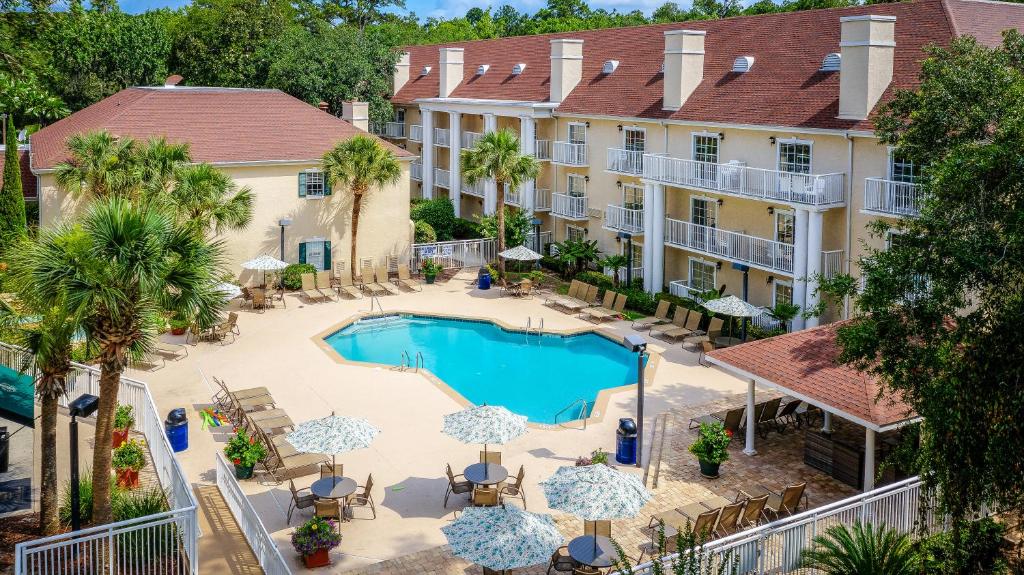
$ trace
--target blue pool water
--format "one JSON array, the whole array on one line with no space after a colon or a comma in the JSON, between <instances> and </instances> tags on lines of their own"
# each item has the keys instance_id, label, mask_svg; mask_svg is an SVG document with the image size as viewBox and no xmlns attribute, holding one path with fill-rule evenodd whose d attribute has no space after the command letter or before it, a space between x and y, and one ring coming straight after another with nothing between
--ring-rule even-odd
<instances>
[{"instance_id":1,"label":"blue pool water","mask_svg":"<svg viewBox=\"0 0 1024 575\"><path fill-rule=\"evenodd\" d=\"M636 356L624 347L599 335L590 333L571 336L543 335L507 331L490 322L402 315L361 320L327 337L325 341L345 359L399 366L404 350L415 359L417 351L422 353L428 369L473 404L501 405L537 423L559 423L576 419L580 414L578 406L556 418L557 413L578 399L587 400L587 416L600 390L636 383Z\"/></svg>"}]
</instances>

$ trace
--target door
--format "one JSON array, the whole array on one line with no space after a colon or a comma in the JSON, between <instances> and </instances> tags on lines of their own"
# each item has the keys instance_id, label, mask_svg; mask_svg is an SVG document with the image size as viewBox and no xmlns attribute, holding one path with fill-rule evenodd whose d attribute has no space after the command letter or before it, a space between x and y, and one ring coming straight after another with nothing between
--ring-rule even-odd
<instances>
[{"instance_id":1,"label":"door","mask_svg":"<svg viewBox=\"0 0 1024 575\"><path fill-rule=\"evenodd\" d=\"M645 152L645 131L641 128L626 127L623 133L623 147L626 152L623 158L624 164L619 167L619 171L634 174L642 174L642 159Z\"/></svg>"},{"instance_id":2,"label":"door","mask_svg":"<svg viewBox=\"0 0 1024 575\"><path fill-rule=\"evenodd\" d=\"M697 196L691 197L690 208L690 221L693 225L689 227L690 232L689 245L695 248L706 251L710 249L713 238L717 207L717 203L711 198Z\"/></svg>"},{"instance_id":3,"label":"door","mask_svg":"<svg viewBox=\"0 0 1024 575\"><path fill-rule=\"evenodd\" d=\"M794 140L779 142L778 172L782 172L779 176L779 192L782 198L791 199L795 194L797 201L801 201L801 195L813 192L812 179L808 176L811 171L811 142Z\"/></svg>"},{"instance_id":4,"label":"door","mask_svg":"<svg viewBox=\"0 0 1024 575\"><path fill-rule=\"evenodd\" d=\"M718 189L719 138L717 135L695 134L693 136L694 186L712 189Z\"/></svg>"}]
</instances>

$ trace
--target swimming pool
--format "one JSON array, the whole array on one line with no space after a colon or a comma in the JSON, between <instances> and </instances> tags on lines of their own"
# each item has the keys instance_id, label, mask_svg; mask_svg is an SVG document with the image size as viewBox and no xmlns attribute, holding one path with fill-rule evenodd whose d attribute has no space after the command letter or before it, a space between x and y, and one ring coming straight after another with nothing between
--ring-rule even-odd
<instances>
[{"instance_id":1,"label":"swimming pool","mask_svg":"<svg viewBox=\"0 0 1024 575\"><path fill-rule=\"evenodd\" d=\"M348 360L400 366L404 350L415 360L417 352L422 353L426 368L473 404L501 405L516 413L527 416L530 422L549 424L561 423L578 418L581 413L578 407L560 415L558 413L580 398L588 402L585 414L589 416L600 390L636 383L636 356L621 345L594 333L571 335L538 334L510 331L487 321L465 320L412 315L393 315L360 320L324 338L328 345Z\"/></svg>"}]
</instances>

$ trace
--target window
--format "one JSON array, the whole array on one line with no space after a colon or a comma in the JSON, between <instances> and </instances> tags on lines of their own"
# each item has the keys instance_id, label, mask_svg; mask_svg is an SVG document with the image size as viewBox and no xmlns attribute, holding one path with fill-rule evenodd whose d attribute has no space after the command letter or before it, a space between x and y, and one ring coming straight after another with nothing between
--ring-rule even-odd
<instances>
[{"instance_id":1,"label":"window","mask_svg":"<svg viewBox=\"0 0 1024 575\"><path fill-rule=\"evenodd\" d=\"M793 304L793 289L792 282L789 281L775 280L773 290L773 306L782 303Z\"/></svg>"},{"instance_id":2,"label":"window","mask_svg":"<svg viewBox=\"0 0 1024 575\"><path fill-rule=\"evenodd\" d=\"M779 143L779 171L788 173L809 174L811 170L811 143L803 141L783 141Z\"/></svg>"},{"instance_id":3,"label":"window","mask_svg":"<svg viewBox=\"0 0 1024 575\"><path fill-rule=\"evenodd\" d=\"M331 270L331 242L321 238L310 238L299 244L299 263L307 263L312 265L319 271Z\"/></svg>"},{"instance_id":4,"label":"window","mask_svg":"<svg viewBox=\"0 0 1024 575\"><path fill-rule=\"evenodd\" d=\"M795 220L793 212L789 211L784 211L776 209L774 216L775 220L775 228L774 237L775 241L792 245L795 244Z\"/></svg>"},{"instance_id":5,"label":"window","mask_svg":"<svg viewBox=\"0 0 1024 575\"><path fill-rule=\"evenodd\" d=\"M568 123L568 142L575 144L586 144L586 124L582 123Z\"/></svg>"},{"instance_id":6,"label":"window","mask_svg":"<svg viewBox=\"0 0 1024 575\"><path fill-rule=\"evenodd\" d=\"M298 173L298 194L300 197L313 198L321 198L331 194L331 189L322 171L316 170L309 170Z\"/></svg>"},{"instance_id":7,"label":"window","mask_svg":"<svg viewBox=\"0 0 1024 575\"><path fill-rule=\"evenodd\" d=\"M581 241L585 239L586 235L585 229L581 227L572 225L566 225L566 239L570 241Z\"/></svg>"},{"instance_id":8,"label":"window","mask_svg":"<svg viewBox=\"0 0 1024 575\"><path fill-rule=\"evenodd\" d=\"M719 160L719 138L717 135L693 134L693 160L699 162L713 163L717 164Z\"/></svg>"},{"instance_id":9,"label":"window","mask_svg":"<svg viewBox=\"0 0 1024 575\"><path fill-rule=\"evenodd\" d=\"M582 197L586 195L586 181L584 176L576 174L568 174L567 179L567 195L574 197Z\"/></svg>"},{"instance_id":10,"label":"window","mask_svg":"<svg viewBox=\"0 0 1024 575\"><path fill-rule=\"evenodd\" d=\"M624 208L639 210L643 209L643 204L644 190L642 186L634 185L623 185L622 190L622 204Z\"/></svg>"},{"instance_id":11,"label":"window","mask_svg":"<svg viewBox=\"0 0 1024 575\"><path fill-rule=\"evenodd\" d=\"M696 197L691 197L691 207L690 222L696 225L713 227L715 224L717 203L710 198L704 197Z\"/></svg>"},{"instance_id":12,"label":"window","mask_svg":"<svg viewBox=\"0 0 1024 575\"><path fill-rule=\"evenodd\" d=\"M918 182L920 178L920 167L912 161L890 154L889 173L889 179L896 182L914 184Z\"/></svg>"},{"instance_id":13,"label":"window","mask_svg":"<svg viewBox=\"0 0 1024 575\"><path fill-rule=\"evenodd\" d=\"M623 136L624 142L623 146L625 150L635 152L645 152L645 130L641 128L626 127L624 130Z\"/></svg>"},{"instance_id":14,"label":"window","mask_svg":"<svg viewBox=\"0 0 1024 575\"><path fill-rule=\"evenodd\" d=\"M689 285L691 289L697 292L704 292L709 290L716 289L715 285L716 281L716 264L699 258L689 258Z\"/></svg>"},{"instance_id":15,"label":"window","mask_svg":"<svg viewBox=\"0 0 1024 575\"><path fill-rule=\"evenodd\" d=\"M405 123L406 112L405 108L396 108L394 115L394 121L398 123Z\"/></svg>"}]
</instances>

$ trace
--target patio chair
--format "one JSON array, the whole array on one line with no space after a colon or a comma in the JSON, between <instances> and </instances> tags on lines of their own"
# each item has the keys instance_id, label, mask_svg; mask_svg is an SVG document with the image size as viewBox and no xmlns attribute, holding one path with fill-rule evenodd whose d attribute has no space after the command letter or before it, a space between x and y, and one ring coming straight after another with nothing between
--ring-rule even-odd
<instances>
[{"instance_id":1,"label":"patio chair","mask_svg":"<svg viewBox=\"0 0 1024 575\"><path fill-rule=\"evenodd\" d=\"M514 481L503 485L500 490L500 498L502 503L504 503L506 497L517 498L522 499L524 511L527 507L525 497L525 493L523 489L523 483L525 475L525 471L524 466L521 465L516 477Z\"/></svg>"},{"instance_id":2,"label":"patio chair","mask_svg":"<svg viewBox=\"0 0 1024 575\"><path fill-rule=\"evenodd\" d=\"M446 466L446 472L448 480L448 484L444 498L444 507L446 507L450 494L463 494L472 493L474 485L470 482L465 480L462 474L454 475L449 463ZM463 477L463 481L456 481L457 477Z\"/></svg>"},{"instance_id":3,"label":"patio chair","mask_svg":"<svg viewBox=\"0 0 1024 575\"><path fill-rule=\"evenodd\" d=\"M579 293L580 287L583 283L578 280L572 280L568 291L565 295L554 293L545 300L545 305L549 304L554 306L563 301L574 300Z\"/></svg>"},{"instance_id":4,"label":"patio chair","mask_svg":"<svg viewBox=\"0 0 1024 575\"><path fill-rule=\"evenodd\" d=\"M338 275L336 282L336 288L339 294L344 293L352 297L353 299L362 297L362 293L355 285L350 271L344 268Z\"/></svg>"},{"instance_id":5,"label":"patio chair","mask_svg":"<svg viewBox=\"0 0 1024 575\"><path fill-rule=\"evenodd\" d=\"M386 289L375 281L374 276L374 272L372 266L369 262L365 262L361 268L361 289L373 295L385 295L388 293Z\"/></svg>"},{"instance_id":6,"label":"patio chair","mask_svg":"<svg viewBox=\"0 0 1024 575\"><path fill-rule=\"evenodd\" d=\"M274 301L277 300L281 301L283 307L287 309L287 301L285 298L285 289L283 285L279 285L276 289L269 289L265 291L266 298L270 307L274 307Z\"/></svg>"},{"instance_id":7,"label":"patio chair","mask_svg":"<svg viewBox=\"0 0 1024 575\"><path fill-rule=\"evenodd\" d=\"M705 339L699 342L699 347L698 364L709 368L711 364L705 363L705 356L710 352L715 350L714 344L708 339Z\"/></svg>"},{"instance_id":8,"label":"patio chair","mask_svg":"<svg viewBox=\"0 0 1024 575\"><path fill-rule=\"evenodd\" d=\"M172 356L173 360L177 360L188 356L188 350L186 345L172 343L158 340L154 347L156 352Z\"/></svg>"},{"instance_id":9,"label":"patio chair","mask_svg":"<svg viewBox=\"0 0 1024 575\"><path fill-rule=\"evenodd\" d=\"M398 278L394 281L399 287L403 287L412 291L422 291L422 284L418 281L412 278L408 265L400 264L398 267Z\"/></svg>"},{"instance_id":10,"label":"patio chair","mask_svg":"<svg viewBox=\"0 0 1024 575\"><path fill-rule=\"evenodd\" d=\"M740 501L721 507L721 512L717 523L714 529L714 534L718 537L723 537L739 531L739 523L745 503L744 501Z\"/></svg>"},{"instance_id":11,"label":"patio chair","mask_svg":"<svg viewBox=\"0 0 1024 575\"><path fill-rule=\"evenodd\" d=\"M233 343L237 332L237 313L230 311L228 319L214 327L212 337L221 342L222 346L228 336L231 336Z\"/></svg>"},{"instance_id":12,"label":"patio chair","mask_svg":"<svg viewBox=\"0 0 1024 575\"><path fill-rule=\"evenodd\" d=\"M744 499L745 505L742 515L739 520L739 527L745 529L754 527L760 524L764 516L765 506L770 495L766 494L758 497Z\"/></svg>"},{"instance_id":13,"label":"patio chair","mask_svg":"<svg viewBox=\"0 0 1024 575\"><path fill-rule=\"evenodd\" d=\"M745 411L745 407L737 407L729 410L701 416L690 419L688 426L690 430L699 428L700 424L707 423L722 423L726 430L737 432L740 428L743 417Z\"/></svg>"},{"instance_id":14,"label":"patio chair","mask_svg":"<svg viewBox=\"0 0 1024 575\"><path fill-rule=\"evenodd\" d=\"M321 479L333 477L344 477L344 464L321 464L320 467L320 473Z\"/></svg>"},{"instance_id":15,"label":"patio chair","mask_svg":"<svg viewBox=\"0 0 1024 575\"><path fill-rule=\"evenodd\" d=\"M774 420L774 425L777 432L781 434L785 432L786 428L791 425L795 428L799 428L800 422L795 413L802 403L802 400L792 399L785 404L778 412Z\"/></svg>"},{"instance_id":16,"label":"patio chair","mask_svg":"<svg viewBox=\"0 0 1024 575\"><path fill-rule=\"evenodd\" d=\"M493 451L486 451L481 450L479 453L479 463L486 463L498 465L501 465L501 452Z\"/></svg>"},{"instance_id":17,"label":"patio chair","mask_svg":"<svg viewBox=\"0 0 1024 575\"><path fill-rule=\"evenodd\" d=\"M528 279L524 279L520 284L517 296L523 298L532 297L532 293L534 286L532 280Z\"/></svg>"},{"instance_id":18,"label":"patio chair","mask_svg":"<svg viewBox=\"0 0 1024 575\"><path fill-rule=\"evenodd\" d=\"M551 556L546 573L546 575L551 575L551 571L560 572L572 572L577 564L569 553L567 546L561 546Z\"/></svg>"},{"instance_id":19,"label":"patio chair","mask_svg":"<svg viewBox=\"0 0 1024 575\"><path fill-rule=\"evenodd\" d=\"M293 512L298 509L306 509L314 507L314 503L317 499L312 493L302 494L303 491L309 491L309 488L296 489L293 480L289 480L289 485L291 494L291 498L287 512L286 520L289 525L290 521Z\"/></svg>"},{"instance_id":20,"label":"patio chair","mask_svg":"<svg viewBox=\"0 0 1024 575\"><path fill-rule=\"evenodd\" d=\"M373 484L372 473L367 478L365 485L357 487L362 490L348 497L347 505L350 509L350 515L352 515L351 510L352 506L365 507L370 507L372 514L372 519L376 519L375 505L371 495Z\"/></svg>"},{"instance_id":21,"label":"patio chair","mask_svg":"<svg viewBox=\"0 0 1024 575\"><path fill-rule=\"evenodd\" d=\"M472 504L475 506L497 506L499 503L499 498L498 489L494 487L477 487L473 489L472 496Z\"/></svg>"},{"instance_id":22,"label":"patio chair","mask_svg":"<svg viewBox=\"0 0 1024 575\"><path fill-rule=\"evenodd\" d=\"M605 291L600 305L596 307L582 309L580 315L581 318L589 319L607 314L611 314L617 293L609 289Z\"/></svg>"},{"instance_id":23,"label":"patio chair","mask_svg":"<svg viewBox=\"0 0 1024 575\"><path fill-rule=\"evenodd\" d=\"M724 319L717 317L712 317L709 324L706 336L707 335L712 338L717 337L721 335L722 328L724 325Z\"/></svg>"},{"instance_id":24,"label":"patio chair","mask_svg":"<svg viewBox=\"0 0 1024 575\"><path fill-rule=\"evenodd\" d=\"M669 311L672 304L667 300L662 298L658 303L654 316L640 318L632 322L631 328L638 330L650 329L657 325L669 322Z\"/></svg>"},{"instance_id":25,"label":"patio chair","mask_svg":"<svg viewBox=\"0 0 1024 575\"><path fill-rule=\"evenodd\" d=\"M573 575L602 575L602 571L595 567L583 565L580 565L573 568Z\"/></svg>"},{"instance_id":26,"label":"patio chair","mask_svg":"<svg viewBox=\"0 0 1024 575\"><path fill-rule=\"evenodd\" d=\"M251 289L247 286L243 286L241 289L241 296L242 300L239 307L244 307L246 304L251 306L253 297Z\"/></svg>"},{"instance_id":27,"label":"patio chair","mask_svg":"<svg viewBox=\"0 0 1024 575\"><path fill-rule=\"evenodd\" d=\"M253 296L251 304L252 309L261 313L271 306L271 303L267 296L266 290L259 288L255 288L251 291Z\"/></svg>"},{"instance_id":28,"label":"patio chair","mask_svg":"<svg viewBox=\"0 0 1024 575\"><path fill-rule=\"evenodd\" d=\"M227 319L224 323L220 324L223 326L230 327L231 331L234 335L240 335L240 331L237 324L238 316L237 312L229 312Z\"/></svg>"},{"instance_id":29,"label":"patio chair","mask_svg":"<svg viewBox=\"0 0 1024 575\"><path fill-rule=\"evenodd\" d=\"M333 300L332 291L332 280L329 271L318 271L315 277L317 290L326 300Z\"/></svg>"},{"instance_id":30,"label":"patio chair","mask_svg":"<svg viewBox=\"0 0 1024 575\"><path fill-rule=\"evenodd\" d=\"M341 501L336 499L314 499L315 516L326 519L334 519L339 523L338 528L340 531L340 523L343 519L343 515L341 505Z\"/></svg>"},{"instance_id":31,"label":"patio chair","mask_svg":"<svg viewBox=\"0 0 1024 575\"><path fill-rule=\"evenodd\" d=\"M375 275L377 283L390 295L397 295L400 293L397 287L396 287L390 283L387 270L384 266L375 266Z\"/></svg>"},{"instance_id":32,"label":"patio chair","mask_svg":"<svg viewBox=\"0 0 1024 575\"><path fill-rule=\"evenodd\" d=\"M652 327L649 334L653 337L664 337L672 339L677 339L688 335L693 332L684 327L691 310L682 306L676 306L671 323Z\"/></svg>"},{"instance_id":33,"label":"patio chair","mask_svg":"<svg viewBox=\"0 0 1024 575\"><path fill-rule=\"evenodd\" d=\"M584 521L584 535L592 536L611 537L611 520L596 520L594 521Z\"/></svg>"},{"instance_id":34,"label":"patio chair","mask_svg":"<svg viewBox=\"0 0 1024 575\"><path fill-rule=\"evenodd\" d=\"M765 505L765 510L766 514L776 520L781 517L794 515L799 511L802 503L806 510L808 503L808 499L806 493L806 482L801 483L788 486L783 490L781 494L770 494Z\"/></svg>"},{"instance_id":35,"label":"patio chair","mask_svg":"<svg viewBox=\"0 0 1024 575\"><path fill-rule=\"evenodd\" d=\"M316 289L315 280L315 274L311 273L301 274L301 287L300 294L304 296L307 300L311 302L324 300L326 297L323 293Z\"/></svg>"},{"instance_id":36,"label":"patio chair","mask_svg":"<svg viewBox=\"0 0 1024 575\"><path fill-rule=\"evenodd\" d=\"M768 402L762 402L756 404L754 410L754 417L755 425L760 422L766 406ZM746 418L743 418L741 424L740 429L746 429Z\"/></svg>"},{"instance_id":37,"label":"patio chair","mask_svg":"<svg viewBox=\"0 0 1024 575\"><path fill-rule=\"evenodd\" d=\"M771 427L775 427L775 420L777 416L781 402L781 396L765 402L765 406L760 415L757 421L757 430L762 439L766 439Z\"/></svg>"},{"instance_id":38,"label":"patio chair","mask_svg":"<svg viewBox=\"0 0 1024 575\"><path fill-rule=\"evenodd\" d=\"M716 508L699 514L695 520L692 526L693 533L699 538L707 539L713 534L722 510L721 508ZM674 532L671 534L673 539L677 532ZM666 536L668 536L668 530L666 530Z\"/></svg>"}]
</instances>

